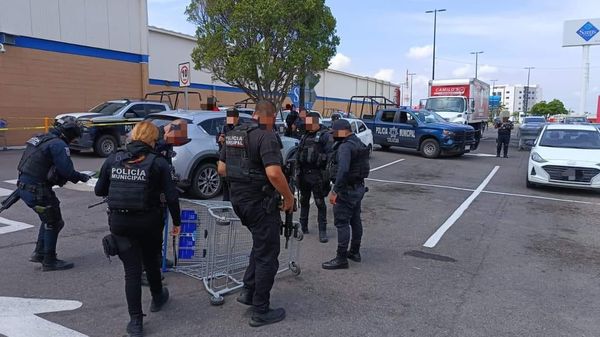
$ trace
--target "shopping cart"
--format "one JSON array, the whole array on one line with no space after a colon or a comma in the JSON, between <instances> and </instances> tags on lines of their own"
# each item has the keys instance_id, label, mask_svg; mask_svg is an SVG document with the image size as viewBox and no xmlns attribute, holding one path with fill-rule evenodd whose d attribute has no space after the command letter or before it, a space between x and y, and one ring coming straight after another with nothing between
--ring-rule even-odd
<instances>
[{"instance_id":1,"label":"shopping cart","mask_svg":"<svg viewBox=\"0 0 600 337\"><path fill-rule=\"evenodd\" d=\"M252 246L252 238L249 230L242 225L229 202L213 201L181 200L182 222L177 247L173 247L177 253L177 259L174 270L202 281L205 288L211 296L210 303L214 305L220 305L224 303L224 295L243 287L243 276L249 262L249 257ZM279 257L279 267L278 274L289 270L296 275L300 274L301 270L298 262L300 242L303 238L301 230L294 230L295 236L289 239L288 249L285 249L285 238L281 240L282 247ZM297 228L299 223L294 223Z\"/></svg>"}]
</instances>

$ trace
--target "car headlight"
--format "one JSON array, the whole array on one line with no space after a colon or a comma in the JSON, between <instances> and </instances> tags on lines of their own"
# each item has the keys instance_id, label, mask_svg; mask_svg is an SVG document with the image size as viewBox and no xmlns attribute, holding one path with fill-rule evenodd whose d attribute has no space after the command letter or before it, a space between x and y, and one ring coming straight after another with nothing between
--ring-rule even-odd
<instances>
[{"instance_id":1,"label":"car headlight","mask_svg":"<svg viewBox=\"0 0 600 337\"><path fill-rule=\"evenodd\" d=\"M447 130L443 130L443 135L449 137L451 137L455 135L455 133L451 131Z\"/></svg>"},{"instance_id":2,"label":"car headlight","mask_svg":"<svg viewBox=\"0 0 600 337\"><path fill-rule=\"evenodd\" d=\"M531 155L531 159L536 162L541 163L547 162L546 160L541 157L538 153L534 152Z\"/></svg>"}]
</instances>

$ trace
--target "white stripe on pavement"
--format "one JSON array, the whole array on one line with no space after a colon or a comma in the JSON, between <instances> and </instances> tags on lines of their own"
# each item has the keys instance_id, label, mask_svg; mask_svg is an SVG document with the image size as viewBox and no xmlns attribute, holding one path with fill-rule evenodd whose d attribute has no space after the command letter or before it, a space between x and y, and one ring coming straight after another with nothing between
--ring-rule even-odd
<instances>
[{"instance_id":1,"label":"white stripe on pavement","mask_svg":"<svg viewBox=\"0 0 600 337\"><path fill-rule=\"evenodd\" d=\"M0 188L0 197L2 197L10 195L13 191L8 189Z\"/></svg>"},{"instance_id":2,"label":"white stripe on pavement","mask_svg":"<svg viewBox=\"0 0 600 337\"><path fill-rule=\"evenodd\" d=\"M441 185L422 183L409 182L401 181L386 180L382 179L366 178L365 180L373 181L378 182L396 184L410 185L417 186L430 187L448 189L465 191L472 192L475 191L472 189L457 187Z\"/></svg>"},{"instance_id":3,"label":"white stripe on pavement","mask_svg":"<svg viewBox=\"0 0 600 337\"><path fill-rule=\"evenodd\" d=\"M18 231L21 230L27 229L33 227L33 226L28 224L0 217L0 224L8 225L6 226L0 226L0 235Z\"/></svg>"},{"instance_id":4,"label":"white stripe on pavement","mask_svg":"<svg viewBox=\"0 0 600 337\"><path fill-rule=\"evenodd\" d=\"M384 168L397 163L406 160L404 159L398 159L398 160L382 165L377 167L370 170L370 172L376 171L380 169Z\"/></svg>"},{"instance_id":5,"label":"white stripe on pavement","mask_svg":"<svg viewBox=\"0 0 600 337\"><path fill-rule=\"evenodd\" d=\"M18 179L15 179L11 180L6 180L3 182L11 184L16 185L18 181Z\"/></svg>"},{"instance_id":6,"label":"white stripe on pavement","mask_svg":"<svg viewBox=\"0 0 600 337\"><path fill-rule=\"evenodd\" d=\"M485 157L495 157L497 156L492 154L478 153L466 153L464 154L468 156Z\"/></svg>"},{"instance_id":7,"label":"white stripe on pavement","mask_svg":"<svg viewBox=\"0 0 600 337\"><path fill-rule=\"evenodd\" d=\"M600 206L600 203L596 203L587 201L583 201L570 199L557 198L551 197L547 197L531 195L519 194L503 192L491 191L482 191L482 193L501 195L518 197L538 199L544 200L564 202L576 203Z\"/></svg>"},{"instance_id":8,"label":"white stripe on pavement","mask_svg":"<svg viewBox=\"0 0 600 337\"><path fill-rule=\"evenodd\" d=\"M478 187L455 211L425 243L424 246L430 248L435 247L442 237L447 230L457 221L468 208L471 204L483 190L491 180L496 173L499 169L499 166L495 166L488 176L484 180Z\"/></svg>"}]
</instances>

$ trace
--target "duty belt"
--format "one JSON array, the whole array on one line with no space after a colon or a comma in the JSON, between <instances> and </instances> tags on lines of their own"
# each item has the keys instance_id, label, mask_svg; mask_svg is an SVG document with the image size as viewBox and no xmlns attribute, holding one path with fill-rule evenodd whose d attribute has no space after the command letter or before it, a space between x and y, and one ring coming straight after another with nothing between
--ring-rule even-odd
<instances>
[{"instance_id":1,"label":"duty belt","mask_svg":"<svg viewBox=\"0 0 600 337\"><path fill-rule=\"evenodd\" d=\"M27 191L31 193L35 193L40 189L44 188L48 188L48 186L47 185L42 183L36 184L28 184L20 182L17 182L17 186L19 189Z\"/></svg>"},{"instance_id":2,"label":"duty belt","mask_svg":"<svg viewBox=\"0 0 600 337\"><path fill-rule=\"evenodd\" d=\"M127 214L134 215L147 213L152 211L153 209L142 210L138 210L118 209L109 209L108 211L109 213L118 214Z\"/></svg>"}]
</instances>

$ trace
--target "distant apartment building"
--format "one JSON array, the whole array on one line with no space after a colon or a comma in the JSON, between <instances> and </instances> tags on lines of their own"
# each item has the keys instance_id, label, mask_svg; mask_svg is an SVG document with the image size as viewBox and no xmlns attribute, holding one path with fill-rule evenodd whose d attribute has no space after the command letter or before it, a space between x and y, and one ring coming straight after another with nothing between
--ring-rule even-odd
<instances>
[{"instance_id":1,"label":"distant apartment building","mask_svg":"<svg viewBox=\"0 0 600 337\"><path fill-rule=\"evenodd\" d=\"M493 96L500 96L501 102L511 114L515 112L524 113L526 108L530 110L533 105L543 100L542 90L540 86L536 85L529 85L527 92L529 97L527 98L526 91L527 85L517 84L515 85L495 85L491 90Z\"/></svg>"}]
</instances>

